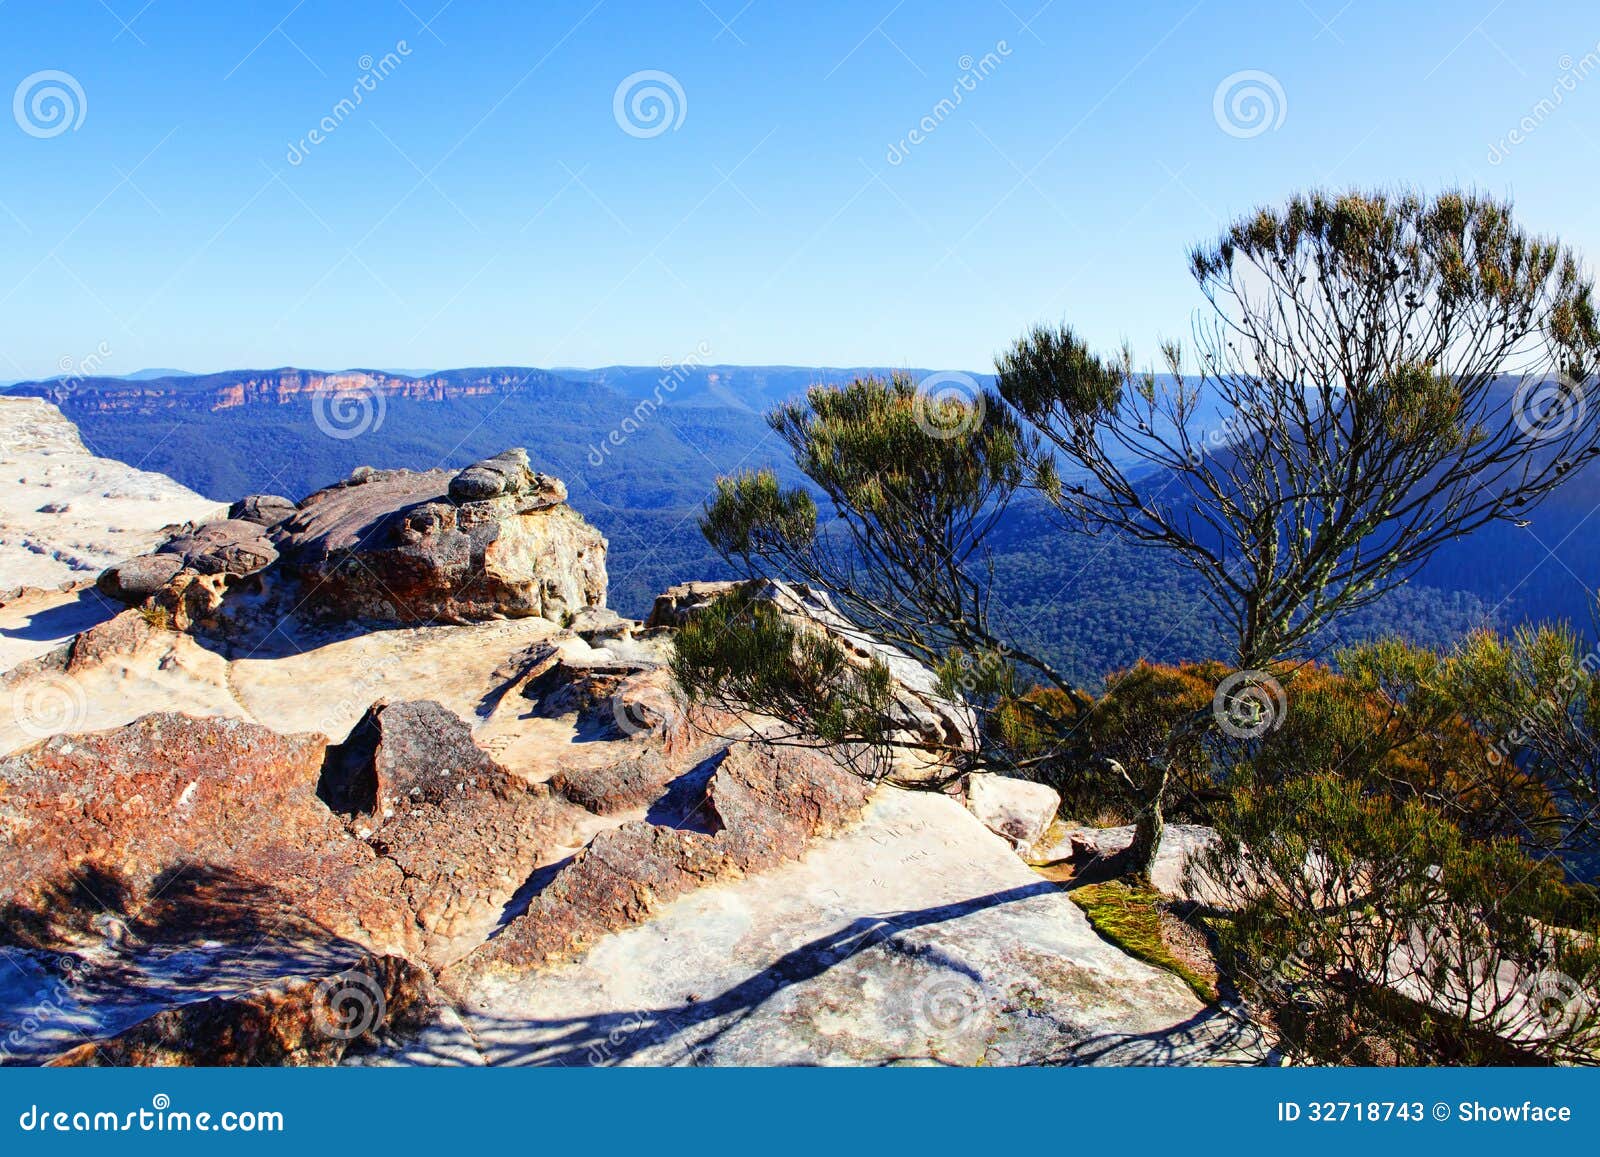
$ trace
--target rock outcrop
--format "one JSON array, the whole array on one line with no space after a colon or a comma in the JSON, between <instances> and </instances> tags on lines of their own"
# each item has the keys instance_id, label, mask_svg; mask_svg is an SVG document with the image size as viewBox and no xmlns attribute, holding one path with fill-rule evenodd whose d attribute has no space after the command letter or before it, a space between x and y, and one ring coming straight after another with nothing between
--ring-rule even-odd
<instances>
[{"instance_id":1,"label":"rock outcrop","mask_svg":"<svg viewBox=\"0 0 1600 1157\"><path fill-rule=\"evenodd\" d=\"M1207 876L1201 868L1204 854L1219 843L1217 830L1203 825L1167 824L1150 875L1152 886L1172 898L1226 909L1238 906L1240 899L1237 888ZM1134 840L1134 825L1105 828L1054 826L1046 839L1039 840L1028 854L1029 861L1041 866L1068 862L1078 874L1089 872L1127 850Z\"/></svg>"},{"instance_id":2,"label":"rock outcrop","mask_svg":"<svg viewBox=\"0 0 1600 1157\"><path fill-rule=\"evenodd\" d=\"M108 913L135 925L178 918L159 907L184 892L180 882L223 873L240 887L253 883L332 932L390 948L415 948L412 922L393 900L401 891L402 871L347 834L315 793L327 741L319 735L284 735L238 720L155 714L113 731L59 736L0 760L0 903L10 936L47 948L89 933L94 920ZM255 925L267 915L253 910L238 917Z\"/></svg>"},{"instance_id":3,"label":"rock outcrop","mask_svg":"<svg viewBox=\"0 0 1600 1157\"><path fill-rule=\"evenodd\" d=\"M1068 895L1039 877L957 802L939 793L879 787L857 826L768 871L683 891L633 925L600 937L583 956L555 968L453 969L444 976L489 1064L611 1065L1158 1064L1260 1063L1268 1055L1258 1032L1222 1009L1206 1008L1177 976L1134 959L1098 936ZM639 834L626 851L658 856ZM674 864L697 867L679 848Z\"/></svg>"},{"instance_id":4,"label":"rock outcrop","mask_svg":"<svg viewBox=\"0 0 1600 1157\"><path fill-rule=\"evenodd\" d=\"M557 480L532 472L522 451L510 451L459 472L359 471L347 481L309 496L275 534L283 569L300 579L309 612L327 617L398 622L463 622L499 617L537 616L559 623L606 600L605 540L565 503L565 489Z\"/></svg>"},{"instance_id":5,"label":"rock outcrop","mask_svg":"<svg viewBox=\"0 0 1600 1157\"><path fill-rule=\"evenodd\" d=\"M562 870L502 934L475 952L453 974L458 985L464 977L542 967L581 951L605 934L638 923L662 904L705 884L766 870L801 855L811 839L831 834L846 825L865 804L870 788L829 756L812 751L736 743L726 750L709 782L707 802L720 827L712 834L639 821L603 832Z\"/></svg>"},{"instance_id":6,"label":"rock outcrop","mask_svg":"<svg viewBox=\"0 0 1600 1157\"><path fill-rule=\"evenodd\" d=\"M827 594L804 585L771 580L685 583L671 588L656 599L645 628L678 628L715 600L735 595L767 601L804 629L823 631L840 643L854 662L883 664L893 678L894 694L889 713L895 738L910 743L922 743L955 750L976 748L976 717L969 707L944 695L932 670L860 629L839 611ZM893 778L913 782L942 777L948 770L945 761L907 749L895 751Z\"/></svg>"},{"instance_id":7,"label":"rock outcrop","mask_svg":"<svg viewBox=\"0 0 1600 1157\"><path fill-rule=\"evenodd\" d=\"M1233 1059L1248 1053L1249 1032L1199 1003L1183 983L1097 938L1076 906L1014 854L1055 807L1047 788L979 776L968 784L969 809L944 794L873 784L837 750L766 742L765 721L722 716L683 700L669 669L674 633L711 601L739 588L841 642L853 661L884 663L896 684L891 717L903 738L949 749L973 743L973 718L920 663L860 632L821 594L790 584L691 584L668 591L644 625L605 609L605 542L566 505L564 488L514 450L453 473L365 470L298 503L267 494L240 500L223 518L171 527L101 578L102 619L0 675L0 929L13 967L0 974L0 1016L28 1030L7 1036L0 1059L69 1064L760 1063L1080 1063ZM959 761L899 767L896 779L947 782Z\"/></svg>"},{"instance_id":8,"label":"rock outcrop","mask_svg":"<svg viewBox=\"0 0 1600 1157\"><path fill-rule=\"evenodd\" d=\"M348 828L404 876L399 895L424 938L422 950L429 960L447 960L465 948L452 947L464 937L485 935L549 849L564 834L561 809L542 785L531 785L503 769L474 744L467 724L434 701L376 703L343 744L330 752L319 790L335 809L349 814Z\"/></svg>"},{"instance_id":9,"label":"rock outcrop","mask_svg":"<svg viewBox=\"0 0 1600 1157\"><path fill-rule=\"evenodd\" d=\"M0 602L19 588L48 588L91 581L106 566L151 550L165 537L164 527L219 515L222 506L159 474L134 469L121 462L94 456L84 445L75 427L52 404L37 398L0 396Z\"/></svg>"}]
</instances>

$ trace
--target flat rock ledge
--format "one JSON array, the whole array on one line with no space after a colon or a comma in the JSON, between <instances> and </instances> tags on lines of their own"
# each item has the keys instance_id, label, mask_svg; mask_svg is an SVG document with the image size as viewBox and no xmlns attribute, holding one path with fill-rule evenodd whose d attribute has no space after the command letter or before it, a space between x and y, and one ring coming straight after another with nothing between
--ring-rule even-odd
<instances>
[{"instance_id":1,"label":"flat rock ledge","mask_svg":"<svg viewBox=\"0 0 1600 1157\"><path fill-rule=\"evenodd\" d=\"M957 802L940 794L882 786L857 826L762 874L728 879L640 907L637 924L602 937L586 952L550 966L453 970L444 977L488 1063L553 1065L1254 1064L1268 1057L1256 1031L1225 1010L1205 1007L1175 975L1144 964L1101 939L1066 894L1039 877Z\"/></svg>"}]
</instances>

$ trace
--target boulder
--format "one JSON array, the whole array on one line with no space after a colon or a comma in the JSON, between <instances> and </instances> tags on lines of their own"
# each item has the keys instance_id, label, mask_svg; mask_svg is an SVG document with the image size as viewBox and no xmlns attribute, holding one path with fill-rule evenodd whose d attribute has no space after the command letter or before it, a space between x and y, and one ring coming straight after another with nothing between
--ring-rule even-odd
<instances>
[{"instance_id":1,"label":"boulder","mask_svg":"<svg viewBox=\"0 0 1600 1157\"><path fill-rule=\"evenodd\" d=\"M184 567L184 560L176 554L151 554L136 557L117 564L100 573L96 581L96 588L102 593L116 600L131 604L141 603L167 586Z\"/></svg>"},{"instance_id":2,"label":"boulder","mask_svg":"<svg viewBox=\"0 0 1600 1157\"><path fill-rule=\"evenodd\" d=\"M502 775L491 759L474 744L468 726L458 717L435 701L388 702L375 702L342 744L330 749L319 785L319 795L336 811L386 819L413 806L437 805L452 798L463 785L479 786L488 778Z\"/></svg>"},{"instance_id":3,"label":"boulder","mask_svg":"<svg viewBox=\"0 0 1600 1157\"><path fill-rule=\"evenodd\" d=\"M287 497L265 494L252 494L233 503L228 510L228 519L249 522L267 528L273 527L292 516L297 511L297 504Z\"/></svg>"},{"instance_id":4,"label":"boulder","mask_svg":"<svg viewBox=\"0 0 1600 1157\"><path fill-rule=\"evenodd\" d=\"M449 483L448 493L452 501L462 504L506 496L527 498L534 509L560 505L566 501L567 492L564 484L557 479L532 471L525 449L515 448L473 464L456 474Z\"/></svg>"},{"instance_id":5,"label":"boulder","mask_svg":"<svg viewBox=\"0 0 1600 1157\"><path fill-rule=\"evenodd\" d=\"M747 585L740 581L700 581L677 584L656 597L651 610L644 622L645 628L681 628L698 612L724 596Z\"/></svg>"},{"instance_id":6,"label":"boulder","mask_svg":"<svg viewBox=\"0 0 1600 1157\"><path fill-rule=\"evenodd\" d=\"M466 949L456 941L465 936L468 947L483 938L550 848L567 836L564 806L543 785L530 785L500 767L475 745L465 722L434 701L375 703L343 744L330 750L319 791L335 809L348 814L348 828L404 875L399 895L423 936L422 950L430 961L448 960Z\"/></svg>"},{"instance_id":7,"label":"boulder","mask_svg":"<svg viewBox=\"0 0 1600 1157\"><path fill-rule=\"evenodd\" d=\"M569 630L595 645L603 645L607 642L631 637L640 625L637 621L625 618L609 608L603 607L584 607L576 612L567 625Z\"/></svg>"},{"instance_id":8,"label":"boulder","mask_svg":"<svg viewBox=\"0 0 1600 1157\"><path fill-rule=\"evenodd\" d=\"M586 607L603 607L606 593L605 539L564 502L564 486L539 474L525 482L506 482L503 462L493 470L480 463L502 489L490 498L457 500L450 487L461 476L440 470L425 472L364 470L303 500L297 513L274 532L285 570L302 580L306 612L325 618L415 623L458 623L505 617L539 616L560 624ZM458 485L457 493L488 491L489 482Z\"/></svg>"},{"instance_id":9,"label":"boulder","mask_svg":"<svg viewBox=\"0 0 1600 1157\"><path fill-rule=\"evenodd\" d=\"M262 526L252 521L230 519L202 525L169 538L158 550L157 554L174 555L180 558L185 568L204 574L250 575L264 569L278 559L278 552Z\"/></svg>"},{"instance_id":10,"label":"boulder","mask_svg":"<svg viewBox=\"0 0 1600 1157\"><path fill-rule=\"evenodd\" d=\"M1020 852L1026 850L1042 837L1055 819L1061 802L1058 793L1046 785L992 773L968 775L966 790L966 806L987 828L1011 841Z\"/></svg>"},{"instance_id":11,"label":"boulder","mask_svg":"<svg viewBox=\"0 0 1600 1157\"><path fill-rule=\"evenodd\" d=\"M1166 824L1151 875L1151 883L1158 890L1175 899L1226 908L1238 903L1234 889L1214 881L1191 869L1198 866L1199 857L1217 843L1219 837L1215 829L1202 825ZM1135 831L1133 824L1106 828L1056 826L1050 833L1049 839L1036 845L1029 859L1040 866L1068 861L1079 874L1102 861L1111 859L1131 846Z\"/></svg>"},{"instance_id":12,"label":"boulder","mask_svg":"<svg viewBox=\"0 0 1600 1157\"><path fill-rule=\"evenodd\" d=\"M398 901L402 873L348 834L315 794L327 740L313 734L281 735L243 720L154 713L116 730L57 736L0 760L0 904L12 937L44 947L89 933L91 921L109 912L132 922L149 919L198 870L227 877L227 901L208 904L237 916L242 933L291 909L334 933L385 946L410 947L414 920ZM192 905L161 918L176 936L200 908Z\"/></svg>"}]
</instances>

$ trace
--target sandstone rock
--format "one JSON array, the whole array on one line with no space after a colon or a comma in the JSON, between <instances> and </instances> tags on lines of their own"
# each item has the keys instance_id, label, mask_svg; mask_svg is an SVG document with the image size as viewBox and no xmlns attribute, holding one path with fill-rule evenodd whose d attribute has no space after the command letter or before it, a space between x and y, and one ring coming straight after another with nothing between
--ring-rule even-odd
<instances>
[{"instance_id":1,"label":"sandstone rock","mask_svg":"<svg viewBox=\"0 0 1600 1157\"><path fill-rule=\"evenodd\" d=\"M461 504L506 496L525 496L533 501L530 508L540 508L558 505L566 502L567 492L563 483L550 476L533 472L526 452L519 447L476 463L462 470L451 479L448 491L450 499Z\"/></svg>"},{"instance_id":2,"label":"sandstone rock","mask_svg":"<svg viewBox=\"0 0 1600 1157\"><path fill-rule=\"evenodd\" d=\"M287 497L265 494L252 494L233 503L228 510L228 518L252 523L267 528L272 528L293 515L297 509L297 504Z\"/></svg>"},{"instance_id":3,"label":"sandstone rock","mask_svg":"<svg viewBox=\"0 0 1600 1157\"><path fill-rule=\"evenodd\" d=\"M184 560L177 554L158 554L139 556L117 564L103 571L96 580L96 587L101 593L125 603L139 604L165 587L184 567Z\"/></svg>"},{"instance_id":4,"label":"sandstone rock","mask_svg":"<svg viewBox=\"0 0 1600 1157\"><path fill-rule=\"evenodd\" d=\"M966 806L987 828L1008 839L1020 850L1026 850L1042 837L1055 819L1060 805L1060 795L1046 785L991 773L968 775L966 790Z\"/></svg>"},{"instance_id":5,"label":"sandstone rock","mask_svg":"<svg viewBox=\"0 0 1600 1157\"><path fill-rule=\"evenodd\" d=\"M592 644L600 645L605 641L631 636L639 625L637 621L624 618L616 612L607 607L586 607L577 611L567 625L570 630Z\"/></svg>"},{"instance_id":6,"label":"sandstone rock","mask_svg":"<svg viewBox=\"0 0 1600 1157\"><path fill-rule=\"evenodd\" d=\"M667 901L714 880L763 871L802 854L809 839L834 833L854 818L867 799L868 785L819 751L737 743L728 748L710 783L710 804L722 827L714 835L638 822L602 832L562 870L502 932L451 971L460 981L485 973L538 968L582 951L604 934L637 923Z\"/></svg>"},{"instance_id":7,"label":"sandstone rock","mask_svg":"<svg viewBox=\"0 0 1600 1157\"><path fill-rule=\"evenodd\" d=\"M388 818L413 806L438 805L452 798L463 785L481 786L487 778L500 776L491 759L474 744L466 723L435 701L375 702L343 743L329 751L318 791L334 810Z\"/></svg>"},{"instance_id":8,"label":"sandstone rock","mask_svg":"<svg viewBox=\"0 0 1600 1157\"><path fill-rule=\"evenodd\" d=\"M500 617L540 616L558 623L586 607L604 606L606 541L562 501L560 484L536 475L526 488L507 488L494 497L459 502L451 498L449 472L369 471L307 497L296 514L275 531L285 569L302 579L310 611L327 617L406 622L464 622Z\"/></svg>"},{"instance_id":9,"label":"sandstone rock","mask_svg":"<svg viewBox=\"0 0 1600 1157\"><path fill-rule=\"evenodd\" d=\"M1215 829L1203 825L1166 824L1151 875L1151 882L1155 888L1173 898L1221 907L1231 907L1231 888L1203 877L1196 877L1189 870L1203 852L1214 846L1219 838ZM1076 871L1081 872L1124 851L1132 844L1135 830L1132 824L1107 828L1070 827L1059 825L1049 833L1049 839L1036 845L1028 859L1038 865L1070 861Z\"/></svg>"},{"instance_id":10,"label":"sandstone rock","mask_svg":"<svg viewBox=\"0 0 1600 1157\"><path fill-rule=\"evenodd\" d=\"M226 599L229 587L235 576L227 572L201 573L185 570L151 597L153 608L166 613L166 625L175 631L188 632L198 627L215 628Z\"/></svg>"},{"instance_id":11,"label":"sandstone rock","mask_svg":"<svg viewBox=\"0 0 1600 1157\"><path fill-rule=\"evenodd\" d=\"M88 921L109 911L136 920L192 871L225 872L242 887L255 887L338 934L385 946L409 947L412 921L399 902L400 871L349 836L314 793L326 742L320 735L281 735L242 721L153 714L117 730L55 737L0 760L0 903L13 932L28 928L31 941L45 947L88 933ZM105 882L80 894L89 873ZM270 918L252 907L250 921Z\"/></svg>"},{"instance_id":12,"label":"sandstone rock","mask_svg":"<svg viewBox=\"0 0 1600 1157\"><path fill-rule=\"evenodd\" d=\"M336 809L355 813L348 827L404 874L400 895L424 936L423 951L431 961L446 960L466 949L454 943L464 936L482 939L567 826L561 808L544 787L532 787L501 768L474 744L466 723L434 701L376 703L342 746L330 752L320 791Z\"/></svg>"},{"instance_id":13,"label":"sandstone rock","mask_svg":"<svg viewBox=\"0 0 1600 1157\"><path fill-rule=\"evenodd\" d=\"M752 580L744 582L682 583L659 596L646 623L647 628L680 626L710 603L735 592L771 602L778 610L809 629L824 631L844 646L846 653L861 664L877 661L888 669L896 688L889 714L896 736L909 743L923 743L963 750L975 750L977 718L967 705L942 695L936 675L924 665L867 634L841 614L827 594L804 585L768 580ZM903 782L937 780L949 772L946 761L906 748L895 751L891 776Z\"/></svg>"},{"instance_id":14,"label":"sandstone rock","mask_svg":"<svg viewBox=\"0 0 1600 1157\"><path fill-rule=\"evenodd\" d=\"M26 589L0 600L0 673L8 672L70 644L74 637L113 617L124 609L124 603L105 596L92 585L75 585L66 591ZM0 739L0 750L6 749Z\"/></svg>"},{"instance_id":15,"label":"sandstone rock","mask_svg":"<svg viewBox=\"0 0 1600 1157\"><path fill-rule=\"evenodd\" d=\"M157 553L178 556L185 567L202 574L251 575L277 561L278 552L262 526L251 520L229 519L202 525L174 536L160 546Z\"/></svg>"},{"instance_id":16,"label":"sandstone rock","mask_svg":"<svg viewBox=\"0 0 1600 1157\"><path fill-rule=\"evenodd\" d=\"M611 815L640 809L660 798L668 786L679 773L678 769L653 748L633 757L598 766L561 768L549 781L552 788L577 805L600 815Z\"/></svg>"},{"instance_id":17,"label":"sandstone rock","mask_svg":"<svg viewBox=\"0 0 1600 1157\"><path fill-rule=\"evenodd\" d=\"M88 581L111 564L152 551L166 535L169 524L216 517L221 506L159 474L137 470L121 462L93 456L83 444L76 429L54 406L40 398L0 396L0 587L53 589L68 581Z\"/></svg>"},{"instance_id":18,"label":"sandstone rock","mask_svg":"<svg viewBox=\"0 0 1600 1157\"><path fill-rule=\"evenodd\" d=\"M1185 1064L1260 1062L1267 1054L1258 1033L1221 1010L1205 1008L1178 977L1132 958L1097 935L1068 895L1041 879L957 802L939 793L879 787L858 826L765 873L719 879L652 905L642 923L605 934L582 955L554 969L453 969L445 977L489 1063L583 1065ZM615 891L596 884L592 895L607 903L637 896L635 861L612 859ZM630 832L629 855L653 854L652 841ZM709 867L680 850L671 862L689 872Z\"/></svg>"},{"instance_id":19,"label":"sandstone rock","mask_svg":"<svg viewBox=\"0 0 1600 1157\"><path fill-rule=\"evenodd\" d=\"M697 612L724 596L746 585L739 581L701 581L678 584L657 596L644 624L646 628L679 628L686 624Z\"/></svg>"},{"instance_id":20,"label":"sandstone rock","mask_svg":"<svg viewBox=\"0 0 1600 1157\"><path fill-rule=\"evenodd\" d=\"M382 1034L416 1032L436 1021L444 1004L426 971L399 956L363 957L343 971L322 977L291 977L240 995L215 997L165 1010L109 1038L84 1043L48 1062L53 1067L172 1066L296 1066L336 1064L351 1047L372 1046Z\"/></svg>"}]
</instances>

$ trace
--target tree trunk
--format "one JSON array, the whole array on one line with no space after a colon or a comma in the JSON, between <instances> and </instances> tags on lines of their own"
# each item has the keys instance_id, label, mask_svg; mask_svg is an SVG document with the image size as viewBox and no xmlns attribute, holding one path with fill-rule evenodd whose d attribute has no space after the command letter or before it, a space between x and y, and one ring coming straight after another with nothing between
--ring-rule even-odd
<instances>
[{"instance_id":1,"label":"tree trunk","mask_svg":"<svg viewBox=\"0 0 1600 1157\"><path fill-rule=\"evenodd\" d=\"M1151 784L1135 826L1134 838L1126 853L1127 874L1148 886L1164 834L1165 824L1163 805L1169 775L1166 765L1152 771Z\"/></svg>"}]
</instances>

